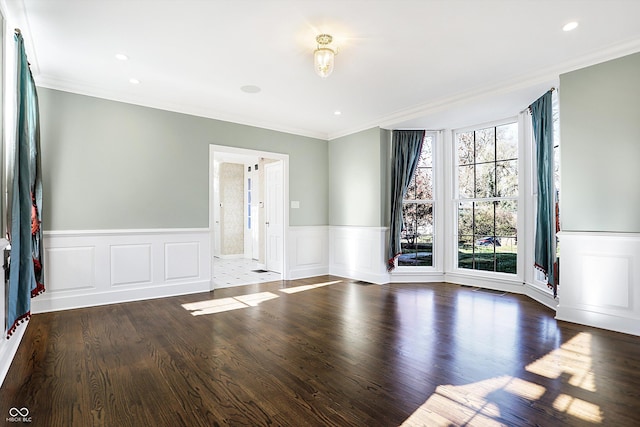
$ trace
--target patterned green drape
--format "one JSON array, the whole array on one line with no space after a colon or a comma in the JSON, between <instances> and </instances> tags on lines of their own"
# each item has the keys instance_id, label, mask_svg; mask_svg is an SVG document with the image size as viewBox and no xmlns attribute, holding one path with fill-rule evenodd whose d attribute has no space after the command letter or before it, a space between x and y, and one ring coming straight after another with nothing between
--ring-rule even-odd
<instances>
[{"instance_id":1,"label":"patterned green drape","mask_svg":"<svg viewBox=\"0 0 640 427\"><path fill-rule=\"evenodd\" d=\"M395 259L401 252L401 232L403 228L403 200L418 163L425 134L425 130L397 130L393 132L392 142L391 197L391 208L389 245L388 252L387 270L392 271L395 267Z\"/></svg>"},{"instance_id":2,"label":"patterned green drape","mask_svg":"<svg viewBox=\"0 0 640 427\"><path fill-rule=\"evenodd\" d=\"M10 252L8 292L7 299L7 338L13 333L19 324L30 317L31 298L44 291L44 280L41 220L42 204L42 193L40 155L40 138L38 100L35 85L26 56L22 35L17 30L15 35L16 49L16 77L17 81L16 94L16 129L14 145L8 148L7 170L7 219L8 237L11 247Z\"/></svg>"},{"instance_id":3,"label":"patterned green drape","mask_svg":"<svg viewBox=\"0 0 640 427\"><path fill-rule=\"evenodd\" d=\"M534 136L536 144L537 176L538 193L537 198L536 227L534 261L537 268L545 274L549 288L553 290L554 297L557 297L556 262L556 242L555 199L553 152L554 145L553 136L552 91L550 90L537 100L530 107Z\"/></svg>"}]
</instances>

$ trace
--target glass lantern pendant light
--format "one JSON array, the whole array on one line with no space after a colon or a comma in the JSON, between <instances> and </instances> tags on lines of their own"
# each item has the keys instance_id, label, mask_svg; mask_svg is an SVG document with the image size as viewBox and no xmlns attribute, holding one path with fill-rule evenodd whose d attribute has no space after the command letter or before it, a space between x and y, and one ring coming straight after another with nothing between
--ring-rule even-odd
<instances>
[{"instance_id":1,"label":"glass lantern pendant light","mask_svg":"<svg viewBox=\"0 0 640 427\"><path fill-rule=\"evenodd\" d=\"M314 64L316 72L321 78L326 78L333 72L334 66L334 60L337 50L329 46L332 41L332 36L327 34L321 34L316 37L317 47L314 53Z\"/></svg>"}]
</instances>

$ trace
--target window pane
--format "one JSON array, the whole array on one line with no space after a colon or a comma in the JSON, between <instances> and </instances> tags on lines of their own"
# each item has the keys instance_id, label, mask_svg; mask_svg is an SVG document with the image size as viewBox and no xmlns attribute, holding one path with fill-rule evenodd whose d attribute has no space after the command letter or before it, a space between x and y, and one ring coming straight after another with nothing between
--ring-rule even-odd
<instances>
[{"instance_id":1,"label":"window pane","mask_svg":"<svg viewBox=\"0 0 640 427\"><path fill-rule=\"evenodd\" d=\"M458 267L472 269L473 267L473 257L474 253L473 240L473 235L461 235L458 239Z\"/></svg>"},{"instance_id":2,"label":"window pane","mask_svg":"<svg viewBox=\"0 0 640 427\"><path fill-rule=\"evenodd\" d=\"M458 195L460 199L469 199L458 204L458 268L515 273L517 261L517 201L503 199L518 197L518 126L516 122L505 125L457 134L456 138L458 154Z\"/></svg>"},{"instance_id":3,"label":"window pane","mask_svg":"<svg viewBox=\"0 0 640 427\"><path fill-rule=\"evenodd\" d=\"M459 237L463 235L473 235L473 202L466 202L462 203L459 203L458 216L458 233Z\"/></svg>"},{"instance_id":4,"label":"window pane","mask_svg":"<svg viewBox=\"0 0 640 427\"><path fill-rule=\"evenodd\" d=\"M514 201L508 201L494 202L496 206L496 211L495 215L496 219L496 234L501 236L516 237L517 227L517 201L513 200Z\"/></svg>"},{"instance_id":5,"label":"window pane","mask_svg":"<svg viewBox=\"0 0 640 427\"><path fill-rule=\"evenodd\" d=\"M433 203L405 203L403 207L403 213L405 224L405 229L402 234L401 244L402 252L398 259L398 266L432 266L433 238Z\"/></svg>"},{"instance_id":6,"label":"window pane","mask_svg":"<svg viewBox=\"0 0 640 427\"><path fill-rule=\"evenodd\" d=\"M475 233L474 233L476 240L489 237L493 237L495 235L494 220L494 202L475 202L474 222L475 228Z\"/></svg>"},{"instance_id":7,"label":"window pane","mask_svg":"<svg viewBox=\"0 0 640 427\"><path fill-rule=\"evenodd\" d=\"M483 129L476 132L476 137L475 144L476 154L475 158L478 163L482 162L493 161L495 160L495 128L491 128Z\"/></svg>"},{"instance_id":8,"label":"window pane","mask_svg":"<svg viewBox=\"0 0 640 427\"><path fill-rule=\"evenodd\" d=\"M425 203L423 204L418 204L416 207L416 228L418 235L419 240L421 239L428 238L425 236L432 236L433 232L433 205L430 203Z\"/></svg>"},{"instance_id":9,"label":"window pane","mask_svg":"<svg viewBox=\"0 0 640 427\"><path fill-rule=\"evenodd\" d=\"M495 271L495 258L493 248L487 248L483 247L483 248L476 249L476 252L474 256L474 269L478 270L491 271Z\"/></svg>"},{"instance_id":10,"label":"window pane","mask_svg":"<svg viewBox=\"0 0 640 427\"><path fill-rule=\"evenodd\" d=\"M418 168L414 174L415 188L415 199L420 200L433 200L432 187L432 168Z\"/></svg>"},{"instance_id":11,"label":"window pane","mask_svg":"<svg viewBox=\"0 0 640 427\"><path fill-rule=\"evenodd\" d=\"M426 136L423 142L421 154L418 163L418 167L432 167L432 160L433 138L430 136Z\"/></svg>"},{"instance_id":12,"label":"window pane","mask_svg":"<svg viewBox=\"0 0 640 427\"><path fill-rule=\"evenodd\" d=\"M459 196L461 198L474 198L474 165L470 165L468 166L458 166L458 174Z\"/></svg>"},{"instance_id":13,"label":"window pane","mask_svg":"<svg viewBox=\"0 0 640 427\"><path fill-rule=\"evenodd\" d=\"M474 132L467 132L456 134L458 152L458 165L468 165L474 163Z\"/></svg>"},{"instance_id":14,"label":"window pane","mask_svg":"<svg viewBox=\"0 0 640 427\"><path fill-rule=\"evenodd\" d=\"M507 161L496 162L497 190L496 197L516 197L518 194L518 164L517 160L511 160Z\"/></svg>"},{"instance_id":15,"label":"window pane","mask_svg":"<svg viewBox=\"0 0 640 427\"><path fill-rule=\"evenodd\" d=\"M496 271L508 273L517 273L517 201L503 201L501 202L496 202L496 210L495 214L496 222Z\"/></svg>"},{"instance_id":16,"label":"window pane","mask_svg":"<svg viewBox=\"0 0 640 427\"><path fill-rule=\"evenodd\" d=\"M416 203L403 203L403 217L404 227L401 234L402 238L411 241L415 239L416 227Z\"/></svg>"},{"instance_id":17,"label":"window pane","mask_svg":"<svg viewBox=\"0 0 640 427\"><path fill-rule=\"evenodd\" d=\"M495 196L496 183L495 182L495 163L491 162L491 163L476 164L476 189L475 198L486 198Z\"/></svg>"},{"instance_id":18,"label":"window pane","mask_svg":"<svg viewBox=\"0 0 640 427\"><path fill-rule=\"evenodd\" d=\"M404 197L405 200L415 200L416 196L416 186L415 173L408 185L406 193Z\"/></svg>"},{"instance_id":19,"label":"window pane","mask_svg":"<svg viewBox=\"0 0 640 427\"><path fill-rule=\"evenodd\" d=\"M517 123L512 123L509 124L496 127L496 160L501 160L518 159L518 127Z\"/></svg>"}]
</instances>

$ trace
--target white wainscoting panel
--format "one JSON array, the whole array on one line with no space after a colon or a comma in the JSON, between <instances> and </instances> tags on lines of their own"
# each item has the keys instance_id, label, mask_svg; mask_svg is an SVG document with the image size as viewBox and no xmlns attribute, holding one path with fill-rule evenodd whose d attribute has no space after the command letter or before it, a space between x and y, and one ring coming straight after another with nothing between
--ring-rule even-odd
<instances>
[{"instance_id":1,"label":"white wainscoting panel","mask_svg":"<svg viewBox=\"0 0 640 427\"><path fill-rule=\"evenodd\" d=\"M329 234L330 274L378 284L385 284L390 282L390 276L386 269L386 246L388 227L363 227L341 226L331 226Z\"/></svg>"},{"instance_id":2,"label":"white wainscoting panel","mask_svg":"<svg viewBox=\"0 0 640 427\"><path fill-rule=\"evenodd\" d=\"M95 260L95 246L89 246L49 248L45 247L45 252L44 256L47 275L46 282L52 282L58 284L54 291L63 291L77 289L91 289L96 287ZM49 268L49 264L55 266L53 269Z\"/></svg>"},{"instance_id":3,"label":"white wainscoting panel","mask_svg":"<svg viewBox=\"0 0 640 427\"><path fill-rule=\"evenodd\" d=\"M208 291L211 286L210 234L208 229L161 229L150 230L64 231L45 232L44 240L45 250L45 292L32 300L32 313L60 310Z\"/></svg>"},{"instance_id":4,"label":"white wainscoting panel","mask_svg":"<svg viewBox=\"0 0 640 427\"><path fill-rule=\"evenodd\" d=\"M111 246L111 260L110 264L111 278L111 286L138 284L150 283L152 279L152 269L151 244L137 245L115 245Z\"/></svg>"},{"instance_id":5,"label":"white wainscoting panel","mask_svg":"<svg viewBox=\"0 0 640 427\"><path fill-rule=\"evenodd\" d=\"M201 251L200 243L197 240L192 242L176 243L169 243L165 244L165 280L176 280L197 278L200 271L200 259L198 255Z\"/></svg>"},{"instance_id":6,"label":"white wainscoting panel","mask_svg":"<svg viewBox=\"0 0 640 427\"><path fill-rule=\"evenodd\" d=\"M613 233L561 232L560 237L561 246L559 300L556 319L563 320L636 335L640 335L640 233Z\"/></svg>"},{"instance_id":7,"label":"white wainscoting panel","mask_svg":"<svg viewBox=\"0 0 640 427\"><path fill-rule=\"evenodd\" d=\"M326 226L293 226L289 227L288 238L288 267L289 279L297 279L329 274L329 247L328 243L329 239L329 228Z\"/></svg>"}]
</instances>

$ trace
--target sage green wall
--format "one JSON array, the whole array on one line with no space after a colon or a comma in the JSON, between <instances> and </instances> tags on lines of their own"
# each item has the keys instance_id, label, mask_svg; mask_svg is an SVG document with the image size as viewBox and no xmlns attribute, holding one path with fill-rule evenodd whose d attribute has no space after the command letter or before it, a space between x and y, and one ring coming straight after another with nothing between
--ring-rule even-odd
<instances>
[{"instance_id":1,"label":"sage green wall","mask_svg":"<svg viewBox=\"0 0 640 427\"><path fill-rule=\"evenodd\" d=\"M386 165L383 156L384 150L380 128L374 128L336 139L329 142L329 224L339 226L384 226L384 199L383 195L386 184Z\"/></svg>"},{"instance_id":2,"label":"sage green wall","mask_svg":"<svg viewBox=\"0 0 640 427\"><path fill-rule=\"evenodd\" d=\"M209 217L208 209L209 145L213 144L287 154L290 161L290 199L300 201L300 209L290 209L290 225L328 225L328 156L327 141L226 122L43 88L38 88L40 106L44 196L44 230L86 230L208 227Z\"/></svg>"},{"instance_id":3,"label":"sage green wall","mask_svg":"<svg viewBox=\"0 0 640 427\"><path fill-rule=\"evenodd\" d=\"M562 229L569 231L640 232L640 107L640 53L632 55L560 75L561 176L561 207Z\"/></svg>"}]
</instances>

